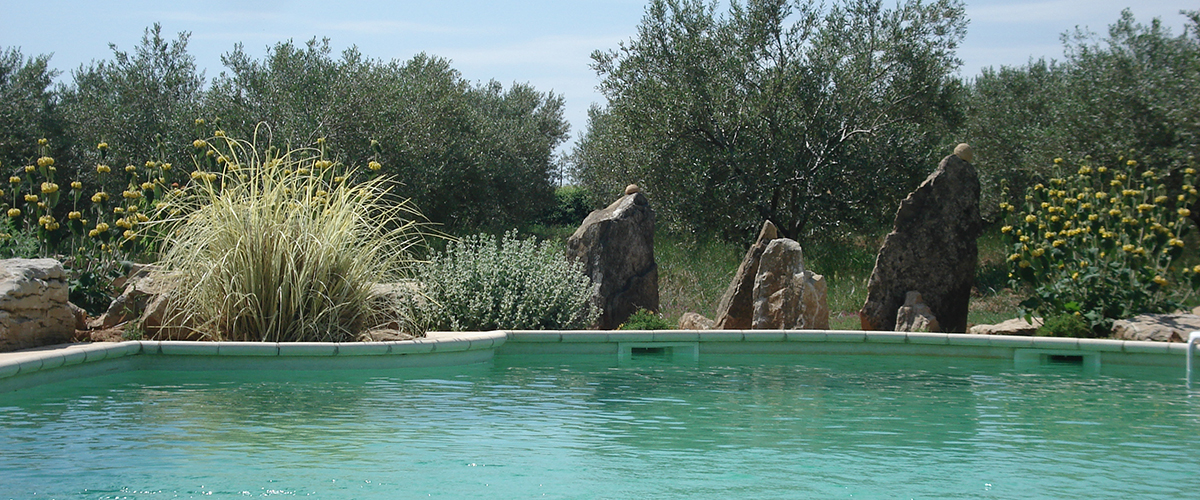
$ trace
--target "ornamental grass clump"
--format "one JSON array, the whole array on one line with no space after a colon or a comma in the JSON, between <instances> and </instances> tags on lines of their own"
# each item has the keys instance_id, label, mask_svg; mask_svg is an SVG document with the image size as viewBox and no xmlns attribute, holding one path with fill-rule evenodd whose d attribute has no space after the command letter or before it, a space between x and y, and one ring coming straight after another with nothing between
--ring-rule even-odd
<instances>
[{"instance_id":1,"label":"ornamental grass clump","mask_svg":"<svg viewBox=\"0 0 1200 500\"><path fill-rule=\"evenodd\" d=\"M413 261L410 250L423 240L421 217L408 200L396 200L390 193L390 180L370 174L356 181L356 172L325 158L323 139L317 148L282 152L270 147L258 150L253 143L229 139L220 134L195 147L213 152L199 155L189 188L157 206L159 211L177 215L167 219L161 262L167 278L176 282L174 301L180 311L171 322L193 330L196 335L213 340L264 341L347 341L364 330L387 323L418 334L403 305L381 300L372 290L375 284L403 282Z\"/></svg>"},{"instance_id":2,"label":"ornamental grass clump","mask_svg":"<svg viewBox=\"0 0 1200 500\"><path fill-rule=\"evenodd\" d=\"M419 279L428 298L424 315L432 329L482 331L501 329L525 330L544 329L577 329L589 327L599 314L591 303L592 285L578 264L567 261L562 248L531 238L521 240L515 232L509 231L498 241L494 236L482 235L470 236L458 242L449 242L444 253L435 254L428 262L420 266Z\"/></svg>"},{"instance_id":3,"label":"ornamental grass clump","mask_svg":"<svg viewBox=\"0 0 1200 500\"><path fill-rule=\"evenodd\" d=\"M1200 287L1200 266L1188 267L1178 264L1186 246L1184 238L1193 225L1189 208L1197 199L1195 167L1180 168L1173 180L1152 170L1139 168L1138 161L1121 158L1119 167L1092 166L1087 159L1072 169L1073 173L1048 180L1049 185L1037 184L1026 191L1023 206L1000 204L1007 215L1006 225L1001 229L1011 244L1009 277L1014 290L1028 290L1031 296L1020 304L1026 315L1035 312L1047 318L1070 315L1083 319L1094 335L1107 335L1114 320L1143 313L1172 312L1179 307L1180 298ZM1178 181L1179 190L1168 189L1169 180ZM1054 160L1060 168L1066 168L1062 159Z\"/></svg>"}]
</instances>

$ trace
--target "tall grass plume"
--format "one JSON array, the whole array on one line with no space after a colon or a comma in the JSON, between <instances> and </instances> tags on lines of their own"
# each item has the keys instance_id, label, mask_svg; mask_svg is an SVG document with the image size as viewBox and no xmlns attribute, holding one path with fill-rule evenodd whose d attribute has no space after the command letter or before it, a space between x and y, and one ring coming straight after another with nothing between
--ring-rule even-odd
<instances>
[{"instance_id":1,"label":"tall grass plume","mask_svg":"<svg viewBox=\"0 0 1200 500\"><path fill-rule=\"evenodd\" d=\"M173 323L191 330L192 336L216 340L259 341L347 341L362 331L385 325L420 335L420 329L399 299L385 299L375 292L376 284L404 282L413 263L412 250L424 241L421 215L409 200L400 200L391 194L392 180L375 174L376 169L355 171L325 158L323 139L316 148L285 151L224 137L219 132L196 157L196 168L188 188L176 191L156 208L167 215L163 235L162 275L175 283Z\"/></svg>"}]
</instances>

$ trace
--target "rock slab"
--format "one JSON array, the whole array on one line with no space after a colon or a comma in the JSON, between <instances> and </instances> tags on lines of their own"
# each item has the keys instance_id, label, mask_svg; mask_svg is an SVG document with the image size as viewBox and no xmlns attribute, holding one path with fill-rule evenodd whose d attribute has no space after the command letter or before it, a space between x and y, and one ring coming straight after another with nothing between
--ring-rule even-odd
<instances>
[{"instance_id":1,"label":"rock slab","mask_svg":"<svg viewBox=\"0 0 1200 500\"><path fill-rule=\"evenodd\" d=\"M593 287L592 302L601 312L593 327L601 329L614 329L625 322L638 308L658 312L659 305L657 265L654 256L654 239L655 215L645 194L636 189L603 209L592 211L567 242L567 258L581 264L584 272L591 280Z\"/></svg>"},{"instance_id":2,"label":"rock slab","mask_svg":"<svg viewBox=\"0 0 1200 500\"><path fill-rule=\"evenodd\" d=\"M977 260L976 238L982 233L982 222L979 212L980 185L976 171L968 162L955 155L948 155L924 182L902 202L896 214L893 231L886 236L868 284L868 299L859 313L863 330L882 330L895 327L898 309L904 304L908 291L918 291L937 320L941 332L962 333L966 331L968 306Z\"/></svg>"},{"instance_id":3,"label":"rock slab","mask_svg":"<svg viewBox=\"0 0 1200 500\"><path fill-rule=\"evenodd\" d=\"M1185 342L1190 332L1200 331L1200 316L1193 314L1178 313L1174 314L1147 314L1139 315L1127 320L1118 320L1114 322L1112 332L1113 338L1120 340L1155 341L1170 342Z\"/></svg>"},{"instance_id":4,"label":"rock slab","mask_svg":"<svg viewBox=\"0 0 1200 500\"><path fill-rule=\"evenodd\" d=\"M905 304L898 309L894 331L901 332L937 332L940 328L938 321L930 309L924 302L920 292L910 291L906 295Z\"/></svg>"},{"instance_id":5,"label":"rock slab","mask_svg":"<svg viewBox=\"0 0 1200 500\"><path fill-rule=\"evenodd\" d=\"M0 259L0 352L5 352L67 342L74 336L76 317L69 304L69 292L68 277L60 263L53 259Z\"/></svg>"},{"instance_id":6,"label":"rock slab","mask_svg":"<svg viewBox=\"0 0 1200 500\"><path fill-rule=\"evenodd\" d=\"M1022 318L1016 318L992 325L975 325L970 328L968 333L972 334L987 335L1004 335L1031 336L1035 335L1038 328L1042 326L1043 322L1042 318L1032 318L1033 322L1031 323Z\"/></svg>"},{"instance_id":7,"label":"rock slab","mask_svg":"<svg viewBox=\"0 0 1200 500\"><path fill-rule=\"evenodd\" d=\"M677 329L682 330L710 330L714 328L714 321L697 313L691 312L687 312L682 315L678 323Z\"/></svg>"}]
</instances>

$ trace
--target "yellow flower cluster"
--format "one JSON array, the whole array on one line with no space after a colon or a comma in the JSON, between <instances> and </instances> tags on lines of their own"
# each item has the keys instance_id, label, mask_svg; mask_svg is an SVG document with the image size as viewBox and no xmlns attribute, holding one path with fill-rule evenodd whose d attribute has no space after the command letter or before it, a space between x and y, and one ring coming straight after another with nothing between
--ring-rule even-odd
<instances>
[{"instance_id":1,"label":"yellow flower cluster","mask_svg":"<svg viewBox=\"0 0 1200 500\"><path fill-rule=\"evenodd\" d=\"M1001 231L1012 242L1013 251L1007 259L1013 266L1010 275L1014 280L1038 286L1058 286L1060 291L1073 290L1082 295L1101 284L1126 280L1125 287L1168 286L1177 273L1171 265L1185 247L1183 233L1191 228L1189 206L1196 202L1194 168L1184 169L1182 195L1170 196L1166 183L1155 170L1138 170L1139 162L1122 158L1119 168L1095 167L1084 162L1072 174L1049 180L1050 188L1038 183L1026 192L1024 209L1004 203L1000 207L1009 217ZM1062 158L1055 158L1055 165L1064 165Z\"/></svg>"}]
</instances>

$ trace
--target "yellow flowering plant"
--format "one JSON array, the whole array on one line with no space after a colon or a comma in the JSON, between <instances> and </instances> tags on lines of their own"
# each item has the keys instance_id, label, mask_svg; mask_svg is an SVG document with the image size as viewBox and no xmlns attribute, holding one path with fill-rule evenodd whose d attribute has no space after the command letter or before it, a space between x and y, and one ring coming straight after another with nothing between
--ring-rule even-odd
<instances>
[{"instance_id":1,"label":"yellow flowering plant","mask_svg":"<svg viewBox=\"0 0 1200 500\"><path fill-rule=\"evenodd\" d=\"M1107 335L1113 320L1144 313L1172 311L1179 307L1178 295L1200 287L1200 270L1176 265L1187 250L1184 237L1193 227L1188 207L1197 201L1195 167L1189 167L1176 173L1182 187L1176 195L1169 194L1168 179L1155 171L1141 168L1136 160L1121 157L1119 165L1093 167L1087 157L1069 172L1027 189L1024 206L1000 204L1007 220L1001 230L1009 240L1010 283L1015 290L1029 289L1030 296L1020 304L1026 317L1035 312L1047 318L1067 314L1082 318L1096 335ZM1058 168L1066 168L1063 162L1056 160Z\"/></svg>"}]
</instances>

